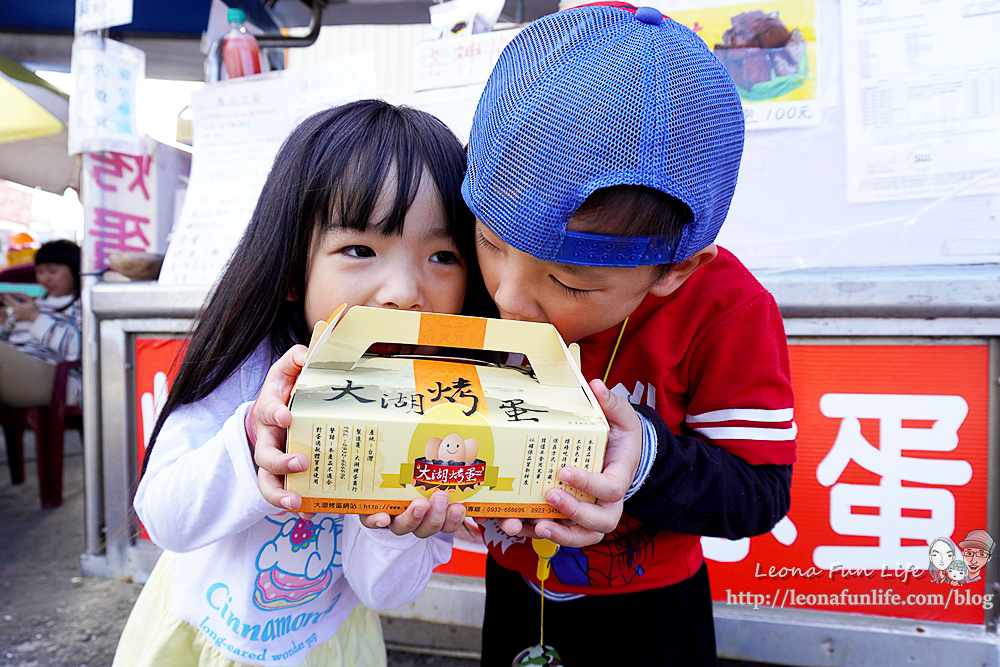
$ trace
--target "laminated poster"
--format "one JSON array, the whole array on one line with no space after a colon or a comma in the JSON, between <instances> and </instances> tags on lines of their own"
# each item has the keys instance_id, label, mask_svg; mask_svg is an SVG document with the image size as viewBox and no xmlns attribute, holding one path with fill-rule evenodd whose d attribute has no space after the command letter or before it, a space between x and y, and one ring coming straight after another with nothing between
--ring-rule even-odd
<instances>
[{"instance_id":1,"label":"laminated poster","mask_svg":"<svg viewBox=\"0 0 1000 667\"><path fill-rule=\"evenodd\" d=\"M76 0L75 7L75 32L95 31L116 26L130 24L133 20L133 0Z\"/></svg>"},{"instance_id":2,"label":"laminated poster","mask_svg":"<svg viewBox=\"0 0 1000 667\"><path fill-rule=\"evenodd\" d=\"M132 154L142 154L143 144L138 127L136 108L136 89L138 80L145 77L145 53L141 50L110 39L103 39L95 34L77 35L73 42L71 68L75 85L69 104L68 150L70 155L85 152L113 151Z\"/></svg>"},{"instance_id":3,"label":"laminated poster","mask_svg":"<svg viewBox=\"0 0 1000 667\"><path fill-rule=\"evenodd\" d=\"M820 104L817 91L818 79L816 9L814 0L778 0L739 4L722 4L705 0L682 2L663 0L651 4L670 17L695 31L723 63L736 84L742 101L748 130L773 129L820 125Z\"/></svg>"},{"instance_id":4,"label":"laminated poster","mask_svg":"<svg viewBox=\"0 0 1000 667\"><path fill-rule=\"evenodd\" d=\"M979 194L1000 192L1000 54L994 46L1000 25L1000 4L994 0L974 0L966 2L913 2L909 0L866 0L841 3L843 37L848 175L848 197L852 203Z\"/></svg>"}]
</instances>

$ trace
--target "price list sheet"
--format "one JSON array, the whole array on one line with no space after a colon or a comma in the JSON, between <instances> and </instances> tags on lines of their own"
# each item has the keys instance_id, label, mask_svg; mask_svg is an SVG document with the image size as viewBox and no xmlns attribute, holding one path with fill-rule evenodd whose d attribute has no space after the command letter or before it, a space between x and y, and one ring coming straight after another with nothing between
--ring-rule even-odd
<instances>
[{"instance_id":1,"label":"price list sheet","mask_svg":"<svg viewBox=\"0 0 1000 667\"><path fill-rule=\"evenodd\" d=\"M850 202L868 202L1000 192L1000 52L994 46L1000 26L1000 2L993 0L845 0L841 3L844 61L848 191Z\"/></svg>"}]
</instances>

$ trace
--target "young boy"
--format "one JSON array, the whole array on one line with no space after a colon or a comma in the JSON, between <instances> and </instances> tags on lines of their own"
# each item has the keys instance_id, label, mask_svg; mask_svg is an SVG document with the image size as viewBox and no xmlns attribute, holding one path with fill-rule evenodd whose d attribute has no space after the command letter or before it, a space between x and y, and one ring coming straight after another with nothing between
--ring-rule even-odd
<instances>
[{"instance_id":1,"label":"young boy","mask_svg":"<svg viewBox=\"0 0 1000 667\"><path fill-rule=\"evenodd\" d=\"M504 51L484 91L473 121L463 195L477 217L478 257L487 287L504 318L552 322L567 342L580 342L584 376L603 379L615 394L627 396L642 418L645 453L638 475L641 486L626 500L620 523L601 543L581 548L563 547L553 558L545 589L544 639L568 665L618 664L699 666L716 664L710 591L699 536L741 537L766 533L788 510L795 432L786 342L780 314L773 299L731 253L713 244L733 196L745 133L740 99L727 72L695 34L652 9L615 4L571 9L545 17L526 27ZM508 667L516 654L539 641L537 557L526 537L511 537L494 522L484 526L490 552L481 664Z\"/></svg>"}]
</instances>

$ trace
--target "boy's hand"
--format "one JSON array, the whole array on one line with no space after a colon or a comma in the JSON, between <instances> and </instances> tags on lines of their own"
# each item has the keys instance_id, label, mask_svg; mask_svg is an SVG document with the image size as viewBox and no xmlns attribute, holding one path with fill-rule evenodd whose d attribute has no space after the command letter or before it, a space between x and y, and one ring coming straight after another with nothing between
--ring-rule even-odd
<instances>
[{"instance_id":1,"label":"boy's hand","mask_svg":"<svg viewBox=\"0 0 1000 667\"><path fill-rule=\"evenodd\" d=\"M449 495L442 491L435 491L429 499L421 497L413 500L405 512L395 517L382 513L360 516L362 524L369 528L381 528L388 527L396 536L411 533L423 539L439 532L453 533L463 524L465 517L465 506L461 503L449 503Z\"/></svg>"},{"instance_id":2,"label":"boy's hand","mask_svg":"<svg viewBox=\"0 0 1000 667\"><path fill-rule=\"evenodd\" d=\"M617 526L623 510L623 499L638 469L643 443L642 427L637 413L627 401L611 393L601 381L595 379L589 383L609 422L610 430L602 473L592 473L573 467L564 467L558 472L559 480L598 499L595 503L584 502L563 490L556 488L547 491L546 500L569 518L561 520L538 520L530 524L514 518L498 520L501 529L509 535L549 539L564 546L579 547L597 543Z\"/></svg>"},{"instance_id":3,"label":"boy's hand","mask_svg":"<svg viewBox=\"0 0 1000 667\"><path fill-rule=\"evenodd\" d=\"M287 454L285 450L287 429L291 422L291 412L287 406L291 391L306 359L307 349L304 345L294 345L269 369L258 397L251 409L246 424L248 437L251 442L256 441L251 450L255 464L258 468L258 486L264 498L274 506L294 512L301 506L302 499L299 495L283 488L283 477L287 474L301 472L307 469L309 463L303 454Z\"/></svg>"}]
</instances>

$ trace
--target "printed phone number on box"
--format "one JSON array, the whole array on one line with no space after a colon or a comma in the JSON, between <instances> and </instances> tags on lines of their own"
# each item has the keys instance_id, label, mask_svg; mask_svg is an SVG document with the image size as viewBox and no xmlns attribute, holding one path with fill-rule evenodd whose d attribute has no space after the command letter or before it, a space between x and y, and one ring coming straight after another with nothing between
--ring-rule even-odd
<instances>
[{"instance_id":1,"label":"printed phone number on box","mask_svg":"<svg viewBox=\"0 0 1000 667\"><path fill-rule=\"evenodd\" d=\"M904 594L895 592L891 589L872 589L864 593L851 592L848 588L836 593L802 593L793 588L778 587L772 592L755 592L726 590L725 604L750 607L755 610L766 608L774 609L778 608L813 607L822 606L835 607L882 606L934 606L946 609L952 606L972 606L981 607L985 610L992 609L994 594L980 594L950 586L947 593L916 593Z\"/></svg>"}]
</instances>

